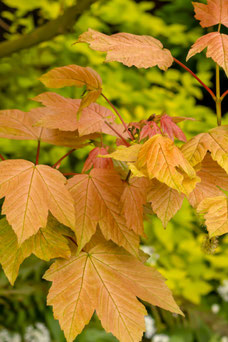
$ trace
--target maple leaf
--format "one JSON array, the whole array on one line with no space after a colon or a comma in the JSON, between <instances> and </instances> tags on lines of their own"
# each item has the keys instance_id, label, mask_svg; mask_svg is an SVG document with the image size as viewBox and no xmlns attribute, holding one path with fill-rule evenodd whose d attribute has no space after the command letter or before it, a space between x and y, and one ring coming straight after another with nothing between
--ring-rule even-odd
<instances>
[{"instance_id":1,"label":"maple leaf","mask_svg":"<svg viewBox=\"0 0 228 342\"><path fill-rule=\"evenodd\" d=\"M2 214L6 215L8 221L17 235L19 244L21 244L32 235L36 234L41 227L46 227L47 221L48 209L58 221L75 230L75 218L73 201L72 197L65 187L66 179L60 172L46 165L34 165L32 162L24 160L5 160L0 163L0 197L6 197L2 209Z\"/></svg>"},{"instance_id":2,"label":"maple leaf","mask_svg":"<svg viewBox=\"0 0 228 342\"><path fill-rule=\"evenodd\" d=\"M112 112L105 107L98 105L100 104L93 103L88 106L81 111L81 116L79 120L77 120L76 114L80 107L81 100L75 99L66 98L54 93L49 92L38 95L34 100L42 103L45 107L36 108L31 111L35 114L39 114L41 116L41 120L37 120L37 125L48 128L53 129L58 129L62 131L73 131L78 130L80 136L87 135L91 133L98 132L102 132L103 126L106 126L105 121L106 120L110 122L114 122L114 116Z\"/></svg>"},{"instance_id":3,"label":"maple leaf","mask_svg":"<svg viewBox=\"0 0 228 342\"><path fill-rule=\"evenodd\" d=\"M0 111L0 138L3 138L19 140L40 140L51 144L70 147L79 148L83 147L87 144L89 139L94 139L98 137L94 134L92 135L86 135L80 138L77 131L71 132L62 132L57 129L49 129L38 127L34 127L35 124L40 117L39 111L23 112L19 110L12 109L14 110L4 110Z\"/></svg>"},{"instance_id":4,"label":"maple leaf","mask_svg":"<svg viewBox=\"0 0 228 342\"><path fill-rule=\"evenodd\" d=\"M184 196L183 194L178 193L178 191L167 186L167 185L156 180L153 180L151 183L150 188L148 192L147 200L150 202L154 213L156 213L159 218L162 222L163 226L166 227L171 218L174 216L181 207L183 202Z\"/></svg>"},{"instance_id":5,"label":"maple leaf","mask_svg":"<svg viewBox=\"0 0 228 342\"><path fill-rule=\"evenodd\" d=\"M160 121L161 125L161 127L164 133L168 133L167 134L170 139L174 140L174 136L175 137L181 141L182 141L186 142L187 140L185 135L181 129L177 126L173 120L173 118L165 114L165 115L162 116Z\"/></svg>"},{"instance_id":6,"label":"maple leaf","mask_svg":"<svg viewBox=\"0 0 228 342\"><path fill-rule=\"evenodd\" d=\"M228 27L228 1L226 0L207 0L208 4L204 4L196 2L193 2L193 4L195 12L195 18L200 21L200 25L203 27L208 27L216 25L220 23Z\"/></svg>"},{"instance_id":7,"label":"maple leaf","mask_svg":"<svg viewBox=\"0 0 228 342\"><path fill-rule=\"evenodd\" d=\"M48 297L48 305L53 305L54 314L55 318L59 319L61 327L64 331L67 341L72 342L90 320L95 310L105 330L112 333L121 342L137 342L141 340L144 329L145 331L144 317L146 311L143 305L137 300L136 296L153 304L174 312L181 313L164 281L163 277L153 268L144 265L135 258L121 248L117 247L112 243L101 243L77 255L73 252L71 259L67 260L57 260L44 275L45 280L53 281Z\"/></svg>"},{"instance_id":8,"label":"maple leaf","mask_svg":"<svg viewBox=\"0 0 228 342\"><path fill-rule=\"evenodd\" d=\"M173 58L169 50L163 48L162 43L158 40L150 36L141 36L128 33L119 33L109 36L91 29L87 30L89 31L83 33L78 39L78 42L84 42L89 44L92 49L104 52L107 52L106 61L108 62L113 61L117 61L122 63L130 67L134 65L139 68L146 68L156 66L157 64L160 69L165 70L171 66L173 62Z\"/></svg>"},{"instance_id":9,"label":"maple leaf","mask_svg":"<svg viewBox=\"0 0 228 342\"><path fill-rule=\"evenodd\" d=\"M83 67L76 65L70 65L68 66L60 67L53 69L45 74L41 76L40 80L48 87L53 88L59 88L67 86L74 86L81 87L86 86L87 94L85 95L80 103L79 111L88 106L92 103L95 102L100 95L102 91L102 81L98 73L89 67Z\"/></svg>"},{"instance_id":10,"label":"maple leaf","mask_svg":"<svg viewBox=\"0 0 228 342\"><path fill-rule=\"evenodd\" d=\"M198 206L196 210L200 213L205 214L204 216L206 221L206 224L209 234L210 237L222 235L228 232L228 200L226 196L222 195L222 196L211 197L203 199Z\"/></svg>"},{"instance_id":11,"label":"maple leaf","mask_svg":"<svg viewBox=\"0 0 228 342\"><path fill-rule=\"evenodd\" d=\"M147 122L143 127L140 133L140 142L143 139L148 137L149 138L157 134L160 134L161 132L161 131L157 124L154 122L147 121Z\"/></svg>"},{"instance_id":12,"label":"maple leaf","mask_svg":"<svg viewBox=\"0 0 228 342\"><path fill-rule=\"evenodd\" d=\"M208 133L201 133L194 137L182 146L181 150L185 157L190 163L193 166L197 165L203 160L206 155L207 151L210 151L212 159L215 160L228 174L228 126L219 126L208 131Z\"/></svg>"},{"instance_id":13,"label":"maple leaf","mask_svg":"<svg viewBox=\"0 0 228 342\"><path fill-rule=\"evenodd\" d=\"M18 274L19 268L22 262L33 253L35 255L39 258L47 261L53 258L59 257L64 258L69 258L71 254L67 239L63 236L64 234L69 235L67 229L52 218L49 217L47 225L45 228L41 228L38 233L27 240L20 246L18 244L16 235L11 227L5 218L0 220L0 262L7 277L12 285L13 285Z\"/></svg>"},{"instance_id":14,"label":"maple leaf","mask_svg":"<svg viewBox=\"0 0 228 342\"><path fill-rule=\"evenodd\" d=\"M160 135L156 135L148 140L147 142L142 145L139 151L136 164L136 168L143 174L151 179L156 178L161 182L178 191L178 192L182 192L187 193L193 190L195 184L194 184L197 180L195 171L190 164L184 157L181 151L174 145L173 141L166 137ZM192 183L193 188L191 190L186 188L183 183L191 182L191 180L194 180L193 184ZM132 170L134 175L134 170Z\"/></svg>"},{"instance_id":15,"label":"maple leaf","mask_svg":"<svg viewBox=\"0 0 228 342\"><path fill-rule=\"evenodd\" d=\"M197 53L199 53L206 48L207 48L207 52L206 54L207 58L211 58L220 66L225 70L227 77L228 75L228 55L226 52L228 49L228 35L222 34L218 32L213 32L205 35L199 38L193 45L189 51L186 60L188 60Z\"/></svg>"},{"instance_id":16,"label":"maple leaf","mask_svg":"<svg viewBox=\"0 0 228 342\"><path fill-rule=\"evenodd\" d=\"M120 205L122 214L125 216L126 222L128 227L134 231L137 235L143 235L144 231L143 222L143 205L146 204L147 189L149 181L145 178L131 178L129 181L124 183L124 189L120 199Z\"/></svg>"},{"instance_id":17,"label":"maple leaf","mask_svg":"<svg viewBox=\"0 0 228 342\"><path fill-rule=\"evenodd\" d=\"M101 158L99 158L99 155L108 155L108 151L107 148L103 147L97 147L90 151L90 152L88 157L85 162L83 167L82 172L85 172L89 170L93 167L96 168L109 169L113 169L113 163L111 159L109 158L105 159Z\"/></svg>"},{"instance_id":18,"label":"maple leaf","mask_svg":"<svg viewBox=\"0 0 228 342\"><path fill-rule=\"evenodd\" d=\"M224 190L228 191L228 176L224 169L219 166L211 157L208 152L202 163L196 166L196 170L199 166L201 168L197 173L197 175L201 180L196 186L194 190L189 194L188 199L189 203L194 207L197 207L198 205L204 198L220 196L224 194L220 189L220 188Z\"/></svg>"},{"instance_id":19,"label":"maple leaf","mask_svg":"<svg viewBox=\"0 0 228 342\"><path fill-rule=\"evenodd\" d=\"M102 169L95 169L95 168L90 171L89 175L86 174L73 176L68 182L68 188L74 197L76 209L76 233L79 249L84 246L95 232L97 224L98 222L103 235L108 240L112 240L119 245L125 248L134 255L138 255L139 238L127 225L124 216L121 214L119 204L120 198L123 191L123 184L118 174L114 170Z\"/></svg>"},{"instance_id":20,"label":"maple leaf","mask_svg":"<svg viewBox=\"0 0 228 342\"><path fill-rule=\"evenodd\" d=\"M27 243L27 240L23 243L21 249L18 245L17 241L17 237L5 218L0 220L0 263L11 285L13 285L17 277L20 265L31 253L31 245Z\"/></svg>"},{"instance_id":21,"label":"maple leaf","mask_svg":"<svg viewBox=\"0 0 228 342\"><path fill-rule=\"evenodd\" d=\"M134 144L128 147L122 145L118 146L117 150L107 155L102 155L101 158L111 158L115 160L122 161L131 162L135 162L137 159L138 153L142 145L138 144Z\"/></svg>"}]
</instances>

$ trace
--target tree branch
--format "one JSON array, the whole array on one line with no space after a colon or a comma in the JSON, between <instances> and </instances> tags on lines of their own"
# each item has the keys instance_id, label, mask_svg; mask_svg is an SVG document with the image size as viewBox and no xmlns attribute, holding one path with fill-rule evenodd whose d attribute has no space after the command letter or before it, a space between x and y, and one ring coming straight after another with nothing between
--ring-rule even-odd
<instances>
[{"instance_id":1,"label":"tree branch","mask_svg":"<svg viewBox=\"0 0 228 342\"><path fill-rule=\"evenodd\" d=\"M8 56L15 52L19 51L23 49L29 48L42 42L50 40L56 36L60 35L65 33L71 29L75 22L80 16L83 12L89 8L91 4L98 0L79 0L75 6L70 7L65 10L64 14L53 20L52 20L40 27L39 27L32 32L21 36L19 39L7 41L0 43L0 57Z\"/></svg>"}]
</instances>

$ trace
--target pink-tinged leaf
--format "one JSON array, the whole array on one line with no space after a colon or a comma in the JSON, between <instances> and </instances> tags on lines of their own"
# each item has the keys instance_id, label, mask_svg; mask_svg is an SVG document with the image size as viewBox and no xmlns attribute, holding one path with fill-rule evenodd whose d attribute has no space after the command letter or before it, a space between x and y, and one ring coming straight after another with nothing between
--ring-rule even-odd
<instances>
[{"instance_id":1,"label":"pink-tinged leaf","mask_svg":"<svg viewBox=\"0 0 228 342\"><path fill-rule=\"evenodd\" d=\"M109 169L113 169L113 163L111 158L103 159L105 158L100 158L99 155L108 155L108 151L107 148L101 147L97 147L90 151L88 158L86 160L82 170L83 173L89 170L93 167L94 168Z\"/></svg>"},{"instance_id":2,"label":"pink-tinged leaf","mask_svg":"<svg viewBox=\"0 0 228 342\"><path fill-rule=\"evenodd\" d=\"M32 110L33 113L41 116L41 120L37 120L37 125L51 129L58 129L62 131L73 131L78 130L80 136L87 135L96 132L102 132L105 125L106 127L105 121L114 122L114 116L112 112L106 108L95 103L90 104L90 105L82 110L80 119L78 121L76 114L80 106L81 100L75 99L65 98L57 94L53 93L43 93L33 99L42 103L46 106L37 108Z\"/></svg>"},{"instance_id":3,"label":"pink-tinged leaf","mask_svg":"<svg viewBox=\"0 0 228 342\"><path fill-rule=\"evenodd\" d=\"M160 121L163 132L167 134L170 139L174 140L174 136L175 137L181 141L182 141L186 142L187 140L185 135L181 129L174 123L172 117L169 116L165 114L166 115L163 115Z\"/></svg>"},{"instance_id":4,"label":"pink-tinged leaf","mask_svg":"<svg viewBox=\"0 0 228 342\"><path fill-rule=\"evenodd\" d=\"M213 197L220 196L224 194L221 189L228 191L228 176L224 169L218 165L218 163L214 161L211 157L208 152L202 163L195 167L197 168L200 167L200 169L197 173L197 175L202 180L197 184L195 188L190 194L188 198L189 203L195 208L197 207L202 200L209 197Z\"/></svg>"},{"instance_id":5,"label":"pink-tinged leaf","mask_svg":"<svg viewBox=\"0 0 228 342\"><path fill-rule=\"evenodd\" d=\"M91 48L98 51L107 52L106 61L108 62L113 61L117 61L122 63L130 67L134 65L139 68L148 68L157 65L160 69L165 70L171 66L173 62L173 58L169 50L163 48L162 43L158 40L150 36L141 36L128 33L119 33L109 36L91 29L84 33L79 37L78 42L82 42L89 43Z\"/></svg>"},{"instance_id":6,"label":"pink-tinged leaf","mask_svg":"<svg viewBox=\"0 0 228 342\"><path fill-rule=\"evenodd\" d=\"M143 127L140 133L140 141L144 139L145 138L149 138L157 134L161 134L161 131L157 124L155 122L147 121L147 123Z\"/></svg>"},{"instance_id":7,"label":"pink-tinged leaf","mask_svg":"<svg viewBox=\"0 0 228 342\"><path fill-rule=\"evenodd\" d=\"M213 26L218 24L222 24L228 27L228 0L207 0L207 4L203 4L198 2L193 2L194 9L195 11L195 18L200 21L200 25L203 27L208 27Z\"/></svg>"},{"instance_id":8,"label":"pink-tinged leaf","mask_svg":"<svg viewBox=\"0 0 228 342\"><path fill-rule=\"evenodd\" d=\"M149 181L145 178L130 178L129 183L125 181L123 192L120 199L120 205L122 214L125 216L126 222L128 227L134 231L137 235L143 235L144 231L143 222L143 206L146 202L147 190Z\"/></svg>"},{"instance_id":9,"label":"pink-tinged leaf","mask_svg":"<svg viewBox=\"0 0 228 342\"><path fill-rule=\"evenodd\" d=\"M208 49L207 50L206 54L207 58L211 58L220 66L225 70L227 77L228 75L228 52L227 54L228 48L228 35L219 33L220 32L213 32L205 35L199 38L191 48L187 56L187 60L189 59L197 53L199 53L205 49L206 48Z\"/></svg>"},{"instance_id":10,"label":"pink-tinged leaf","mask_svg":"<svg viewBox=\"0 0 228 342\"><path fill-rule=\"evenodd\" d=\"M151 181L151 186L148 195L147 200L152 203L151 204L152 208L154 212L162 222L163 226L166 227L171 218L174 216L181 207L183 202L184 196L184 195L179 193L176 190L169 187L165 184L161 183L156 180Z\"/></svg>"},{"instance_id":11,"label":"pink-tinged leaf","mask_svg":"<svg viewBox=\"0 0 228 342\"><path fill-rule=\"evenodd\" d=\"M78 131L68 132L64 132L57 129L48 129L34 126L37 121L41 118L41 114L39 111L23 112L19 110L13 109L11 110L4 110L0 111L0 138L12 139L19 140L40 140L51 144L70 147L75 148L80 148L86 145L90 139L98 138L96 134L79 137Z\"/></svg>"},{"instance_id":12,"label":"pink-tinged leaf","mask_svg":"<svg viewBox=\"0 0 228 342\"><path fill-rule=\"evenodd\" d=\"M59 88L67 86L74 86L81 87L86 86L86 89L88 92L83 98L80 104L80 110L88 106L92 103L95 102L100 95L102 90L102 81L98 73L92 69L88 67L83 67L76 65L70 65L68 66L60 67L53 69L45 74L41 76L40 80L48 87L53 88Z\"/></svg>"},{"instance_id":13,"label":"pink-tinged leaf","mask_svg":"<svg viewBox=\"0 0 228 342\"><path fill-rule=\"evenodd\" d=\"M65 187L66 179L60 172L46 165L35 165L31 162L24 160L5 160L0 163L0 197L5 197L2 209L2 214L6 215L8 221L17 235L19 244L21 244L27 239L38 232L41 227L46 227L48 214L49 209L58 221L75 230L75 217L73 199L71 195Z\"/></svg>"}]
</instances>

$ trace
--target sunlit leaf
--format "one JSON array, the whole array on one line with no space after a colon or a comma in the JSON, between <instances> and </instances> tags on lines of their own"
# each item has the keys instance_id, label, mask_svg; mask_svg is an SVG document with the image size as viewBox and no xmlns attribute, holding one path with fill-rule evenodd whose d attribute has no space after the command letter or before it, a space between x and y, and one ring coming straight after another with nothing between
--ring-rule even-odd
<instances>
[{"instance_id":1,"label":"sunlit leaf","mask_svg":"<svg viewBox=\"0 0 228 342\"><path fill-rule=\"evenodd\" d=\"M88 67L84 67L76 65L70 65L68 66L60 67L53 69L45 74L41 76L40 80L48 87L53 88L61 88L67 86L74 86L81 87L85 86L88 93L85 95L80 103L80 107L79 110L81 110L97 100L101 93L102 89L102 81L98 73L92 69Z\"/></svg>"},{"instance_id":2,"label":"sunlit leaf","mask_svg":"<svg viewBox=\"0 0 228 342\"><path fill-rule=\"evenodd\" d=\"M228 1L226 0L207 0L207 4L203 4L198 2L193 2L193 4L195 12L195 18L200 21L200 25L203 27L208 27L216 25L220 23L228 27Z\"/></svg>"},{"instance_id":3,"label":"sunlit leaf","mask_svg":"<svg viewBox=\"0 0 228 342\"><path fill-rule=\"evenodd\" d=\"M183 181L187 182L187 179L192 180L192 179L197 181L195 171L189 163L185 158L181 151L174 145L173 141L166 137L160 135L156 135L148 140L146 143L144 143L139 151L137 160L136 165L137 169L147 176L151 179L156 178L161 182L176 190L180 192L188 193L191 189L183 187ZM194 182L192 185L194 189Z\"/></svg>"},{"instance_id":4,"label":"sunlit leaf","mask_svg":"<svg viewBox=\"0 0 228 342\"><path fill-rule=\"evenodd\" d=\"M130 67L134 65L139 68L148 68L157 65L160 69L165 70L171 66L173 61L173 58L169 50L163 48L162 43L158 40L150 36L141 36L128 33L119 33L109 36L91 29L84 33L79 37L78 42L84 42L89 43L91 48L98 51L107 52L106 62L114 61L118 61Z\"/></svg>"},{"instance_id":5,"label":"sunlit leaf","mask_svg":"<svg viewBox=\"0 0 228 342\"><path fill-rule=\"evenodd\" d=\"M227 77L228 75L228 56L227 52L228 48L228 35L219 33L220 32L211 32L199 38L191 48L187 56L187 60L189 59L197 53L199 53L205 49L206 47L207 51L206 55L208 58L212 58L217 64L223 68L226 73Z\"/></svg>"},{"instance_id":6,"label":"sunlit leaf","mask_svg":"<svg viewBox=\"0 0 228 342\"><path fill-rule=\"evenodd\" d=\"M226 196L223 195L221 196L205 198L202 202L201 201L197 209L198 212L204 214L206 224L210 237L221 235L222 235L228 232L228 200Z\"/></svg>"},{"instance_id":7,"label":"sunlit leaf","mask_svg":"<svg viewBox=\"0 0 228 342\"><path fill-rule=\"evenodd\" d=\"M92 316L94 310L95 310L105 330L112 333L117 337L120 342L137 342L141 340L143 332L145 330L144 315L147 313L144 307L135 296L173 312L181 313L164 281L163 277L153 268L145 266L127 252L111 243L101 243L96 246L89 249L85 252L81 252L78 256L73 253L71 259L67 261L60 260L55 262L45 274L44 278L53 282L48 297L48 304L53 305L54 315L60 322L61 327L64 331L67 341L72 342L75 338L89 321Z\"/></svg>"},{"instance_id":8,"label":"sunlit leaf","mask_svg":"<svg viewBox=\"0 0 228 342\"><path fill-rule=\"evenodd\" d=\"M38 232L41 227L46 227L47 222L48 210L62 223L75 230L75 223L73 199L65 187L66 179L60 172L46 165L35 165L31 162L24 160L8 160L0 162L0 197L5 197L1 213L6 215L8 221L17 235L19 244L23 243L27 239Z\"/></svg>"},{"instance_id":9,"label":"sunlit leaf","mask_svg":"<svg viewBox=\"0 0 228 342\"><path fill-rule=\"evenodd\" d=\"M212 159L215 160L228 174L228 126L222 126L211 129L208 133L201 133L194 137L181 147L182 152L187 160L188 160L193 167L198 164L203 160L206 155L207 151L210 151Z\"/></svg>"}]
</instances>

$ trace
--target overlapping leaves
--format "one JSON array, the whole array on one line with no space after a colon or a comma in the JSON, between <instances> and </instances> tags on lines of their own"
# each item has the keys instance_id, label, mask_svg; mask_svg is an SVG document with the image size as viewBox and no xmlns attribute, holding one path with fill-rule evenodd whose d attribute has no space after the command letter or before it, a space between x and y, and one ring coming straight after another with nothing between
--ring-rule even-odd
<instances>
[{"instance_id":1,"label":"overlapping leaves","mask_svg":"<svg viewBox=\"0 0 228 342\"><path fill-rule=\"evenodd\" d=\"M102 82L101 78L98 73L94 70L88 67L83 67L76 65L68 65L70 66L61 67L53 69L47 73L43 75L40 79L47 87L54 88L59 88L67 86L86 87L87 94L83 98L78 109L79 111L88 106L92 103L95 102L100 95L102 90Z\"/></svg>"},{"instance_id":2,"label":"overlapping leaves","mask_svg":"<svg viewBox=\"0 0 228 342\"><path fill-rule=\"evenodd\" d=\"M0 111L0 137L15 139L30 139L79 148L99 136L101 140L89 154L81 174L76 174L67 181L61 172L50 166L38 164L39 148L38 144L36 164L25 160L4 160L0 162L0 197L5 197L1 213L7 216L0 221L0 262L10 282L14 283L21 263L32 253L44 260L58 258L46 273L45 278L53 282L48 297L48 304L53 305L54 313L65 333L67 341L72 342L89 321L95 310L104 328L115 335L122 342L138 342L143 335L145 308L137 298L175 313L181 313L162 277L156 270L143 264L146 259L139 251L139 238L144 235L143 222L144 209L147 204L165 226L181 207L185 196L198 213L205 215L205 221L210 237L228 233L228 200L225 193L228 189L228 126L222 126L200 134L187 142L184 133L176 124L186 118L171 117L166 114L154 115L137 123L117 124L111 111L95 102L102 92L102 80L94 70L75 65L55 69L42 76L41 80L47 87L58 88L69 86L84 87L86 92L82 99L71 99L49 92L41 94L34 99L43 105L26 113L16 110ZM137 36L126 32L108 36L90 29L79 37L79 42L87 42L95 50L107 52L106 61L119 61L126 65L147 68L156 65L164 71L174 62L171 53L162 46L161 42L149 36ZM188 54L189 58L207 47L207 54L228 73L227 48L227 35L214 32L199 38ZM196 17L204 28L218 24L227 25L226 13L228 9L227 1L208 0L208 5L194 3ZM103 133L118 137L116 150L109 154L102 138ZM175 143L175 138L184 143L180 149ZM129 141L130 129L134 141ZM118 166L117 161L123 165L122 172Z\"/></svg>"}]
</instances>

